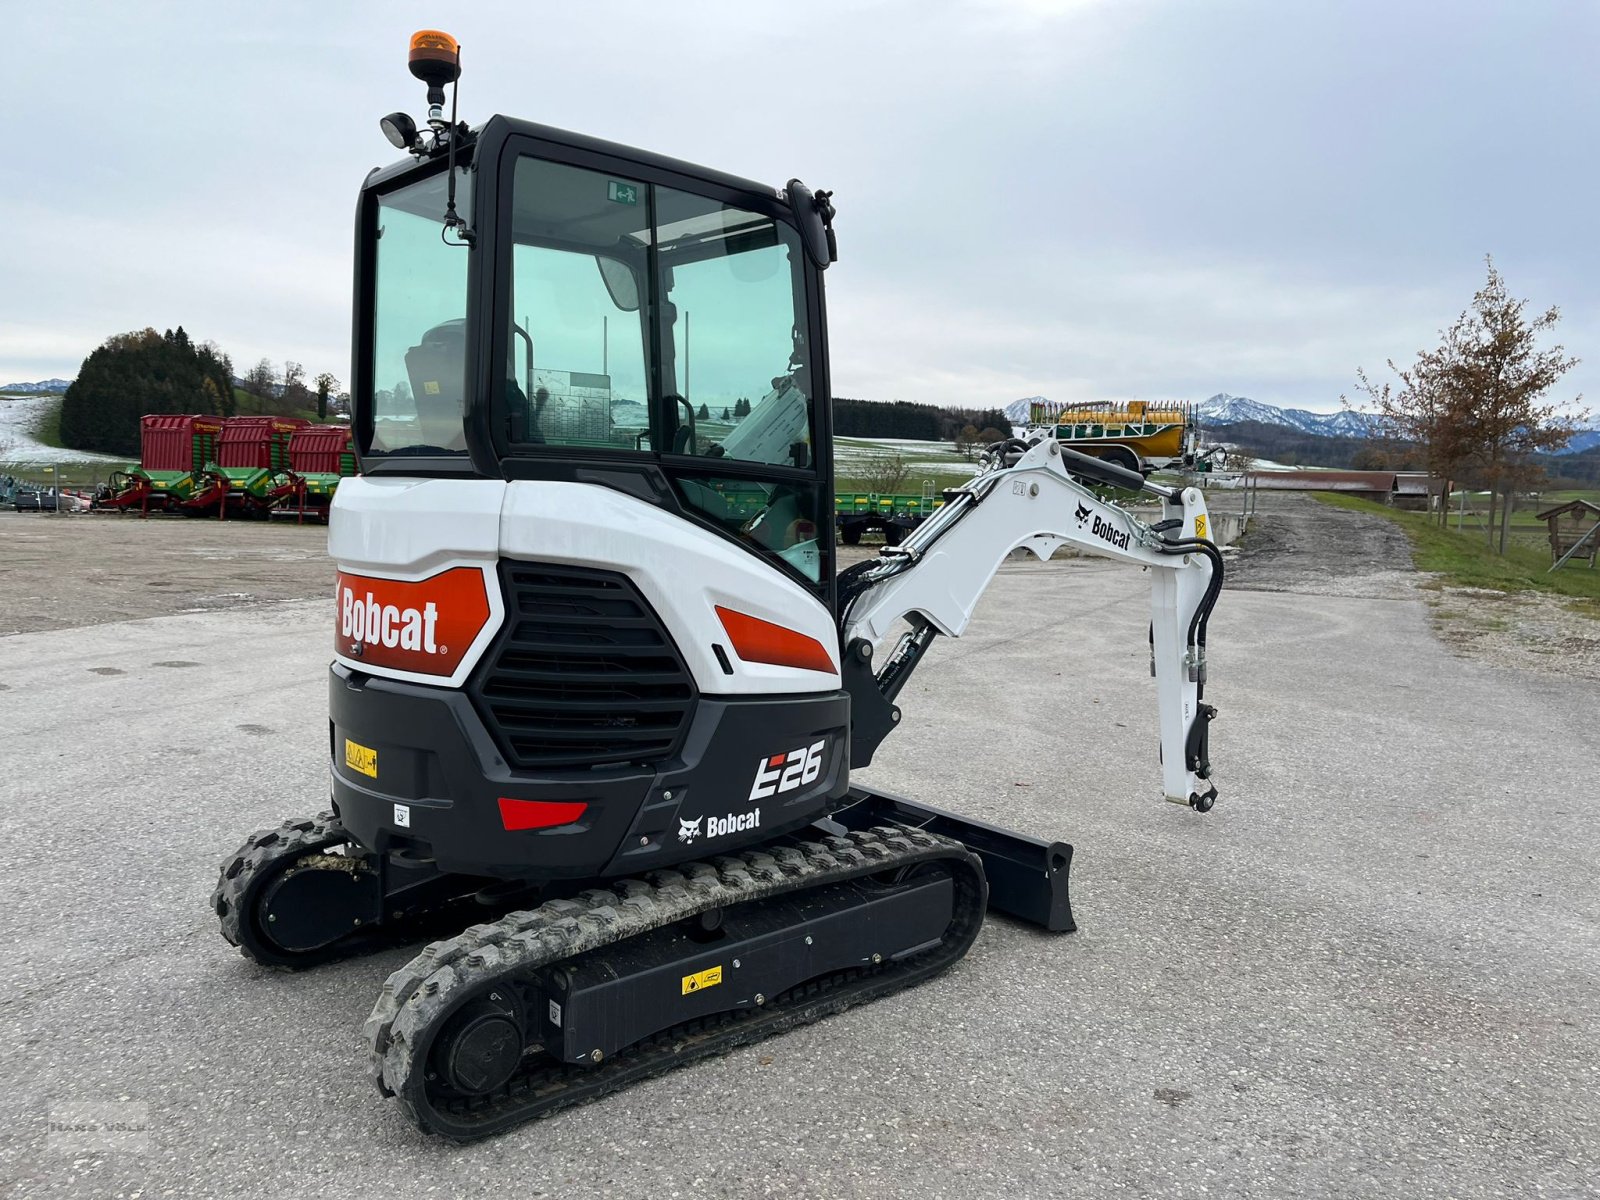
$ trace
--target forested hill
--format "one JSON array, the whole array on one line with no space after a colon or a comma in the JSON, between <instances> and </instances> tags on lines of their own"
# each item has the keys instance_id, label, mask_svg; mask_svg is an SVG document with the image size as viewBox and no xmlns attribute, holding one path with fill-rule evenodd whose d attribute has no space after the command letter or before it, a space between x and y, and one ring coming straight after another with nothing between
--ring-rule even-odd
<instances>
[{"instance_id":1,"label":"forested hill","mask_svg":"<svg viewBox=\"0 0 1600 1200\"><path fill-rule=\"evenodd\" d=\"M834 432L836 436L925 440L952 440L969 424L979 431L993 429L1002 434L1009 434L1011 423L1000 409L970 409L938 406L904 401L879 402L837 397L833 400Z\"/></svg>"},{"instance_id":2,"label":"forested hill","mask_svg":"<svg viewBox=\"0 0 1600 1200\"><path fill-rule=\"evenodd\" d=\"M1372 439L1363 437L1327 436L1301 430L1282 424L1249 420L1209 426L1205 430L1206 441L1236 446L1251 456L1286 464L1349 469L1378 469L1401 470L1420 469L1420 464L1411 461L1415 456L1414 448L1382 446Z\"/></svg>"},{"instance_id":3,"label":"forested hill","mask_svg":"<svg viewBox=\"0 0 1600 1200\"><path fill-rule=\"evenodd\" d=\"M1378 470L1425 470L1421 449L1413 445L1365 438L1321 436L1280 425L1252 421L1245 421L1207 428L1206 440L1235 446L1251 457L1297 466ZM1545 486L1594 486L1600 483L1600 446L1575 453L1534 455L1532 460L1546 472Z\"/></svg>"},{"instance_id":4,"label":"forested hill","mask_svg":"<svg viewBox=\"0 0 1600 1200\"><path fill-rule=\"evenodd\" d=\"M195 346L181 327L163 334L151 329L115 336L91 353L64 395L59 429L62 443L69 448L132 456L140 454L140 418L148 413L200 413L227 417L234 412L233 367L227 356L210 345Z\"/></svg>"}]
</instances>

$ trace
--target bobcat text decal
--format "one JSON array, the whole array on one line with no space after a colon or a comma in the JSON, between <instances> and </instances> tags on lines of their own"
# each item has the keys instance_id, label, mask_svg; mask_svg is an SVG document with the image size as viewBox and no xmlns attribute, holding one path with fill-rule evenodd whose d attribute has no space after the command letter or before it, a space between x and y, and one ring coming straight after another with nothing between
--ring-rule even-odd
<instances>
[{"instance_id":1,"label":"bobcat text decal","mask_svg":"<svg viewBox=\"0 0 1600 1200\"><path fill-rule=\"evenodd\" d=\"M409 582L338 572L335 651L343 658L371 666L445 677L452 675L492 614L483 572L473 567L454 567L419 581Z\"/></svg>"},{"instance_id":2,"label":"bobcat text decal","mask_svg":"<svg viewBox=\"0 0 1600 1200\"><path fill-rule=\"evenodd\" d=\"M759 828L761 819L759 807L748 812L737 814L731 813L721 817L698 817L691 820L679 819L680 828L678 832L678 838L686 844L693 844L701 835L702 822L706 822L704 836L708 839Z\"/></svg>"},{"instance_id":3,"label":"bobcat text decal","mask_svg":"<svg viewBox=\"0 0 1600 1200\"><path fill-rule=\"evenodd\" d=\"M1128 531L1116 527L1109 521L1102 519L1099 515L1095 515L1091 527L1092 533L1114 547L1124 550L1129 549L1130 537Z\"/></svg>"}]
</instances>

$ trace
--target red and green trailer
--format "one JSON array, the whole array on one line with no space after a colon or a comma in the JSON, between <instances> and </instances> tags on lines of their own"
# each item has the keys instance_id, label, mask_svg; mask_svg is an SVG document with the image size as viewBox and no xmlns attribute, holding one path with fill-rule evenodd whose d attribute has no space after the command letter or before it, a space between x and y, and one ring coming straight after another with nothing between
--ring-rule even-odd
<instances>
[{"instance_id":1,"label":"red and green trailer","mask_svg":"<svg viewBox=\"0 0 1600 1200\"><path fill-rule=\"evenodd\" d=\"M141 464L112 473L107 492L95 502L97 508L126 511L137 509L146 516L150 511L185 512L203 511L216 500L220 482L206 468L216 454L224 419L204 414L148 414L141 418Z\"/></svg>"},{"instance_id":2,"label":"red and green trailer","mask_svg":"<svg viewBox=\"0 0 1600 1200\"><path fill-rule=\"evenodd\" d=\"M275 416L228 417L217 442L216 457L209 469L226 481L226 488L215 510L220 517L232 516L265 519L274 507L288 500L296 493L297 480L290 466L290 441L296 433L311 423L303 418Z\"/></svg>"},{"instance_id":3,"label":"red and green trailer","mask_svg":"<svg viewBox=\"0 0 1600 1200\"><path fill-rule=\"evenodd\" d=\"M296 513L300 521L309 516L326 522L334 493L341 479L358 473L351 427L347 425L318 425L308 424L295 432L289 441L289 467L297 482L296 491L281 512Z\"/></svg>"}]
</instances>

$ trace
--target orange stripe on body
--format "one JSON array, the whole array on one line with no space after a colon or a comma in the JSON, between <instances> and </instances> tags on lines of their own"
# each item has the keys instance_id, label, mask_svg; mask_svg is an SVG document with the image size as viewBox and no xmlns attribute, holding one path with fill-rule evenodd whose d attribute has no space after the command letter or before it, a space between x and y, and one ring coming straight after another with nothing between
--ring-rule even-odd
<instances>
[{"instance_id":1,"label":"orange stripe on body","mask_svg":"<svg viewBox=\"0 0 1600 1200\"><path fill-rule=\"evenodd\" d=\"M717 605L715 610L739 658L743 660L830 673L835 673L837 669L827 649L815 639L786 627Z\"/></svg>"}]
</instances>

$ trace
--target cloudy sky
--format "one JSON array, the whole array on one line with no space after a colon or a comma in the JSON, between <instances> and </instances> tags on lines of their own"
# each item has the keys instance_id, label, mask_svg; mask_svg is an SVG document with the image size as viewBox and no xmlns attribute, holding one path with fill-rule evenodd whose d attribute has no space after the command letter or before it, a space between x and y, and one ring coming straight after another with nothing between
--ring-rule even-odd
<instances>
[{"instance_id":1,"label":"cloudy sky","mask_svg":"<svg viewBox=\"0 0 1600 1200\"><path fill-rule=\"evenodd\" d=\"M1563 307L1562 341L1585 360L1564 390L1600 395L1599 80L1600 5L1583 0L1396 0L1326 4L1208 0L1017 0L767 3L763 0L546 3L24 3L5 0L12 168L3 174L10 235L0 247L0 382L67 375L109 333L178 324L230 351L239 370L264 355L349 377L350 238L355 193L367 169L394 157L376 122L395 107L421 114L423 93L404 68L409 33L433 25L455 32L463 46L462 116L474 122L501 111L780 183L794 175L836 192L841 260L827 275L837 395L988 405L1035 393L1058 399L1198 399L1220 390L1311 409L1334 409L1359 367L1412 356L1468 302L1491 252L1516 294Z\"/></svg>"}]
</instances>

